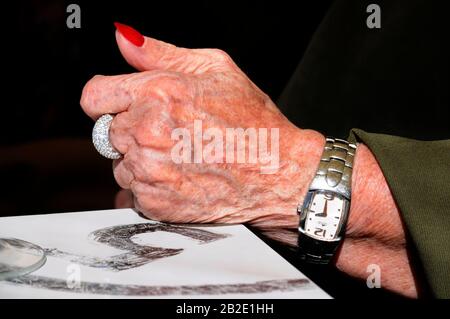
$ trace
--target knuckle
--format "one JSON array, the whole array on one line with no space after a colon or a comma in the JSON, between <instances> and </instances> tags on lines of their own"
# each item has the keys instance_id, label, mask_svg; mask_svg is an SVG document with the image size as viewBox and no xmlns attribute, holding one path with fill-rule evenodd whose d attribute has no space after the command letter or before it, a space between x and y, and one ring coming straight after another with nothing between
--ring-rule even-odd
<instances>
[{"instance_id":1,"label":"knuckle","mask_svg":"<svg viewBox=\"0 0 450 319\"><path fill-rule=\"evenodd\" d=\"M179 101L182 102L192 98L195 93L195 83L194 79L183 74L167 71L149 71L141 81L134 83L133 89L141 102L144 101L150 101L158 103L158 107L171 107L172 103Z\"/></svg>"},{"instance_id":2,"label":"knuckle","mask_svg":"<svg viewBox=\"0 0 450 319\"><path fill-rule=\"evenodd\" d=\"M148 159L140 161L134 164L132 169L136 180L147 184L161 183L163 184L167 182L168 178L166 175L168 175L166 165L163 163L155 156L155 157Z\"/></svg>"},{"instance_id":3,"label":"knuckle","mask_svg":"<svg viewBox=\"0 0 450 319\"><path fill-rule=\"evenodd\" d=\"M161 72L155 76L154 80L157 84L156 88L161 87L159 88L169 89L176 88L182 86L186 84L185 78L180 74L169 72Z\"/></svg>"},{"instance_id":4,"label":"knuckle","mask_svg":"<svg viewBox=\"0 0 450 319\"><path fill-rule=\"evenodd\" d=\"M133 146L129 152L125 156L124 166L129 173L130 171L130 179L132 176L132 181L134 181L141 184L141 186L148 183L152 183L152 176L153 172L152 172L151 168L153 164L145 158L143 158L141 153L137 146Z\"/></svg>"},{"instance_id":5,"label":"knuckle","mask_svg":"<svg viewBox=\"0 0 450 319\"><path fill-rule=\"evenodd\" d=\"M132 142L132 138L129 129L131 124L128 118L128 112L117 113L111 124L109 132L109 138L112 145L122 154L128 153L128 149Z\"/></svg>"},{"instance_id":6,"label":"knuckle","mask_svg":"<svg viewBox=\"0 0 450 319\"><path fill-rule=\"evenodd\" d=\"M120 160L115 160L113 163L113 174L116 181L121 188L128 189L130 188L130 186L134 179L134 177L133 173L126 168L124 163L122 159Z\"/></svg>"},{"instance_id":7,"label":"knuckle","mask_svg":"<svg viewBox=\"0 0 450 319\"><path fill-rule=\"evenodd\" d=\"M152 119L148 119L141 122L137 124L133 131L133 136L137 144L144 147L148 147L160 150L164 150L167 148L172 146L171 133L173 129L173 124L169 114L165 119L163 116L159 116L155 114ZM166 111L160 111L168 113L170 113Z\"/></svg>"},{"instance_id":8,"label":"knuckle","mask_svg":"<svg viewBox=\"0 0 450 319\"><path fill-rule=\"evenodd\" d=\"M228 53L221 49L210 49L210 53L213 58L220 63L229 64L233 63L232 59L229 55Z\"/></svg>"}]
</instances>

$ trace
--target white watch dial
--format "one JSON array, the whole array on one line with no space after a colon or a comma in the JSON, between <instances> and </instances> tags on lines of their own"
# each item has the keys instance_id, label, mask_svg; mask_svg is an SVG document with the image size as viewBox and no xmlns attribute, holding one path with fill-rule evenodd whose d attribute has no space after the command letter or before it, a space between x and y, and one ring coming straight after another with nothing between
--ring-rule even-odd
<instances>
[{"instance_id":1,"label":"white watch dial","mask_svg":"<svg viewBox=\"0 0 450 319\"><path fill-rule=\"evenodd\" d=\"M343 213L346 207L345 199L330 193L316 193L313 197L307 208L307 211L304 229L309 236L320 240L332 240L336 238L340 229L340 224L342 220Z\"/></svg>"}]
</instances>

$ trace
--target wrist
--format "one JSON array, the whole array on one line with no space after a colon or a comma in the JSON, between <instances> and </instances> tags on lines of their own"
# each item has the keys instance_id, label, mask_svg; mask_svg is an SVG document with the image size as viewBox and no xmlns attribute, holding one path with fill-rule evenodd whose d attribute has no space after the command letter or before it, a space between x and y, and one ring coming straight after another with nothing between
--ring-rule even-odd
<instances>
[{"instance_id":1,"label":"wrist","mask_svg":"<svg viewBox=\"0 0 450 319\"><path fill-rule=\"evenodd\" d=\"M405 236L400 214L382 171L377 161L367 146L359 143L355 156L352 180L352 194L350 212L346 232L346 237L355 238L365 237L372 234L382 241L389 241L396 244L403 244Z\"/></svg>"},{"instance_id":2,"label":"wrist","mask_svg":"<svg viewBox=\"0 0 450 319\"><path fill-rule=\"evenodd\" d=\"M312 130L305 130L288 127L280 137L280 168L278 172L269 178L274 177L275 181L271 186L270 191L273 201L266 201L265 210L258 219L251 222L252 226L257 227L272 238L287 243L292 244L296 236L299 220L297 209L298 205L303 202L311 182L314 177L319 165L320 159L325 143L325 137L319 132ZM289 239L284 240L279 237L286 238L286 234L289 234Z\"/></svg>"},{"instance_id":3,"label":"wrist","mask_svg":"<svg viewBox=\"0 0 450 319\"><path fill-rule=\"evenodd\" d=\"M291 182L299 188L297 193L291 204L293 214L296 216L295 224L291 224L292 228L298 229L298 225L299 217L297 211L298 205L303 203L312 181L315 176L319 166L321 157L324 150L325 142L325 136L317 131L311 130L301 130L298 139L291 141L291 150L290 157L298 166L300 168L297 175L291 177Z\"/></svg>"}]
</instances>

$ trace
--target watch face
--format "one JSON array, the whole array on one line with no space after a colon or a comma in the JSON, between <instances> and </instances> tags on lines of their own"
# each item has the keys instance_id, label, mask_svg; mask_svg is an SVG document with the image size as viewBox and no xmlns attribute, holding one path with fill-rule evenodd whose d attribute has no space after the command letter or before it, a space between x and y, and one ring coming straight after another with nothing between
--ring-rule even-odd
<instances>
[{"instance_id":1,"label":"watch face","mask_svg":"<svg viewBox=\"0 0 450 319\"><path fill-rule=\"evenodd\" d=\"M305 217L304 224L304 232L308 235L319 240L332 241L339 237L341 226L345 219L347 210L348 201L340 195L328 192L314 192L305 211L301 214Z\"/></svg>"}]
</instances>

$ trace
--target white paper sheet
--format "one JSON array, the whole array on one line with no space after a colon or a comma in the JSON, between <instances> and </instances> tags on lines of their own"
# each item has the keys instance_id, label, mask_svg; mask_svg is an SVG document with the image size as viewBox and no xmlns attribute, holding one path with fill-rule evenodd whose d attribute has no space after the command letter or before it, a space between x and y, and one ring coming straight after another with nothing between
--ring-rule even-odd
<instances>
[{"instance_id":1,"label":"white paper sheet","mask_svg":"<svg viewBox=\"0 0 450 319\"><path fill-rule=\"evenodd\" d=\"M0 218L0 237L14 237L34 243L46 249L47 261L43 267L31 274L12 280L0 282L0 298L189 298L330 298L327 294L242 225L223 226L177 225L160 224L143 218L131 209L112 210Z\"/></svg>"}]
</instances>

